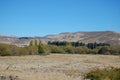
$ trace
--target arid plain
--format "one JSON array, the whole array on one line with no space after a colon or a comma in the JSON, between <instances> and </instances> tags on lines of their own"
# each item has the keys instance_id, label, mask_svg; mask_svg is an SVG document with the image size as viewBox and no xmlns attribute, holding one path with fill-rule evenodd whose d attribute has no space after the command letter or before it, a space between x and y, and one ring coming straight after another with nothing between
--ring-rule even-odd
<instances>
[{"instance_id":1,"label":"arid plain","mask_svg":"<svg viewBox=\"0 0 120 80\"><path fill-rule=\"evenodd\" d=\"M3 75L10 76L8 75L17 76L21 79L19 80L84 80L83 76L88 72L91 70L99 68L99 69L108 68L117 67L115 68L120 68L120 56L108 55L87 55L69 54L49 54L51 55L43 56L36 55L28 56L12 56L0 57L0 75Z\"/></svg>"}]
</instances>

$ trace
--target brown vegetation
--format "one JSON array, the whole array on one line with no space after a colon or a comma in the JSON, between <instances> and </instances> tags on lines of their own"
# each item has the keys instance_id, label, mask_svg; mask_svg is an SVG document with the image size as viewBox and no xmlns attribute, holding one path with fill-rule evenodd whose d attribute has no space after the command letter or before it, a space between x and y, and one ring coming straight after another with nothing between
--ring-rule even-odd
<instances>
[{"instance_id":1,"label":"brown vegetation","mask_svg":"<svg viewBox=\"0 0 120 80\"><path fill-rule=\"evenodd\" d=\"M88 55L70 54L49 54L51 55L43 56L36 55L22 56L8 56L0 57L0 74L8 76L10 75L14 76L18 76L21 80L82 80L85 73L86 73L94 69L101 69L113 67L118 68L120 68L120 58L119 56L107 55Z\"/></svg>"}]
</instances>

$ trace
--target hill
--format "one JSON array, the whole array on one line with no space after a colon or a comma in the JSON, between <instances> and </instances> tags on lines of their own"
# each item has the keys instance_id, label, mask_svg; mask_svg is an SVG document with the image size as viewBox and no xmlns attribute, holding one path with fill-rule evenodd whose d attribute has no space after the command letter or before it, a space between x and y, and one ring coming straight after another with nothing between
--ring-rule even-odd
<instances>
[{"instance_id":1,"label":"hill","mask_svg":"<svg viewBox=\"0 0 120 80\"><path fill-rule=\"evenodd\" d=\"M0 43L4 43L15 44L21 46L28 45L31 40L36 40L34 39L39 40L40 40L45 43L47 43L49 41L63 41L74 42L78 41L86 43L91 43L89 42L95 43L93 42L104 43L108 43L112 45L120 45L120 34L119 32L111 31L97 31L95 32L79 32L69 33L71 32L62 33L55 35L49 35L42 37L18 37L8 36L0 35Z\"/></svg>"}]
</instances>

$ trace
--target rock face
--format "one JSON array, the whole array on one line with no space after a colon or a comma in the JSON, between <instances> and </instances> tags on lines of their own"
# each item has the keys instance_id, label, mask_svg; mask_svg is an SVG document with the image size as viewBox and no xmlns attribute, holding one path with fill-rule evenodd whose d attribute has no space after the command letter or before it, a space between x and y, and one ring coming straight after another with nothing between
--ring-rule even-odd
<instances>
[{"instance_id":1,"label":"rock face","mask_svg":"<svg viewBox=\"0 0 120 80\"><path fill-rule=\"evenodd\" d=\"M40 41L47 43L49 41L63 41L74 42L78 41L86 43L95 42L108 43L112 45L120 45L120 34L119 32L109 31L98 31L100 32L96 31L98 32L82 32L66 33L61 33L57 35L50 35L43 37L18 37L4 36L0 36L0 43L4 43L15 44L21 46L28 45L31 40L36 40L34 39L38 40L42 40Z\"/></svg>"}]
</instances>

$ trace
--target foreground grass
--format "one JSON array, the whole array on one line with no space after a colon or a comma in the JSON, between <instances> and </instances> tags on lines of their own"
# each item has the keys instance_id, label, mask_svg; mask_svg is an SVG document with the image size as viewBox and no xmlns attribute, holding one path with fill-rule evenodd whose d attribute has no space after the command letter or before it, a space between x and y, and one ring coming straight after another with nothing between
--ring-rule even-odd
<instances>
[{"instance_id":1,"label":"foreground grass","mask_svg":"<svg viewBox=\"0 0 120 80\"><path fill-rule=\"evenodd\" d=\"M112 68L110 69L102 69L104 70L97 69L90 72L86 75L86 79L87 78L91 80L120 80L120 68Z\"/></svg>"},{"instance_id":2,"label":"foreground grass","mask_svg":"<svg viewBox=\"0 0 120 80\"><path fill-rule=\"evenodd\" d=\"M51 55L43 56L36 55L22 56L10 56L0 57L0 75L2 74L8 76L10 75L17 76L22 80L84 80L83 77L83 75L94 69L102 69L110 67L120 68L120 58L119 56L109 55L87 55L69 54L49 54Z\"/></svg>"}]
</instances>

